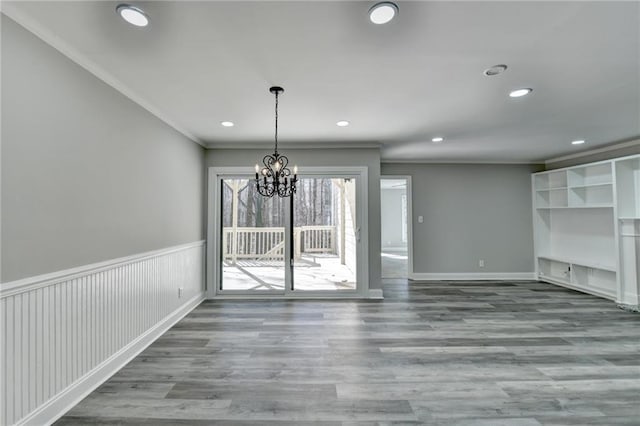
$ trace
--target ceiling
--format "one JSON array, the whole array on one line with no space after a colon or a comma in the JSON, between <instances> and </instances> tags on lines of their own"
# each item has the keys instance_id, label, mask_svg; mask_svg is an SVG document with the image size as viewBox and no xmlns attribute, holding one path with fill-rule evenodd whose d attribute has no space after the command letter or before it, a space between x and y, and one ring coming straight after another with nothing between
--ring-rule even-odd
<instances>
[{"instance_id":1,"label":"ceiling","mask_svg":"<svg viewBox=\"0 0 640 426\"><path fill-rule=\"evenodd\" d=\"M270 146L273 141L273 97L267 89L276 83L286 89L280 100L280 139L283 146L359 146L380 145L383 161L535 162L640 136L640 2L398 2L399 16L387 25L372 25L367 16L371 1L205 2L132 2L146 11L152 24L142 30L125 23L115 12L116 2L105 1L41 2L3 2L2 11L200 144L212 147L241 147ZM483 70L495 64L508 64L507 72L493 77L483 76ZM508 91L521 87L533 87L533 94L519 99L508 98ZM351 121L350 127L336 127L338 119ZM220 125L225 119L237 124L229 129ZM585 145L573 146L571 140L586 139ZM444 136L444 143L431 143L434 136Z\"/></svg>"}]
</instances>

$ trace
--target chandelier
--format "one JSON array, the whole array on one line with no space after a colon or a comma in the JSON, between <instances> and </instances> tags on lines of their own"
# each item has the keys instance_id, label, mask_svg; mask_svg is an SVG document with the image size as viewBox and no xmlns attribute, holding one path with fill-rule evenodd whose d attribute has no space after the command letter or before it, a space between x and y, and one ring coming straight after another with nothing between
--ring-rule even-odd
<instances>
[{"instance_id":1,"label":"chandelier","mask_svg":"<svg viewBox=\"0 0 640 426\"><path fill-rule=\"evenodd\" d=\"M293 175L288 167L289 161L287 157L278 153L278 96L284 92L283 87L273 86L268 90L275 95L275 145L274 154L266 155L262 161L264 166L261 170L257 163L255 166L256 178L256 186L258 193L265 197L272 197L276 194L281 197L288 197L296 192L297 174L297 166L294 166Z\"/></svg>"}]
</instances>

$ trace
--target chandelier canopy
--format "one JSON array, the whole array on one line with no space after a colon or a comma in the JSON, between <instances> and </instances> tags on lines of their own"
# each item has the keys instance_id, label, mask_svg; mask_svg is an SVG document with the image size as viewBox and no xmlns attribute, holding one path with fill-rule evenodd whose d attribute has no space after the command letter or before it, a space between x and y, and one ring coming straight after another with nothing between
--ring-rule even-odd
<instances>
[{"instance_id":1,"label":"chandelier canopy","mask_svg":"<svg viewBox=\"0 0 640 426\"><path fill-rule=\"evenodd\" d=\"M255 166L256 178L256 188L259 194L266 197L272 197L276 194L281 197L288 197L296 192L297 174L297 166L294 166L293 175L288 167L289 161L287 157L278 153L278 96L284 92L283 87L273 86L268 90L275 95L275 146L274 153L266 155L262 160L264 167L260 168L257 163Z\"/></svg>"}]
</instances>

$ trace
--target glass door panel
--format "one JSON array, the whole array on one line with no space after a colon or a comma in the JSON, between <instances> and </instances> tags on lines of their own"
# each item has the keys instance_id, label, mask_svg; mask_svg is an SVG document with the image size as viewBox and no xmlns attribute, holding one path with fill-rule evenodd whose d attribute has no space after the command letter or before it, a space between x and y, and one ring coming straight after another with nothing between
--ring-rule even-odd
<instances>
[{"instance_id":1,"label":"glass door panel","mask_svg":"<svg viewBox=\"0 0 640 426\"><path fill-rule=\"evenodd\" d=\"M356 186L355 178L303 177L299 179L297 191L293 198L292 212L293 222L293 250L292 254L293 274L293 291L356 291L357 241L358 226L356 218Z\"/></svg>"},{"instance_id":2,"label":"glass door panel","mask_svg":"<svg viewBox=\"0 0 640 426\"><path fill-rule=\"evenodd\" d=\"M254 180L249 178L221 178L219 182L221 189L221 215L220 286L219 290L246 292L285 292L285 246L286 242L285 233L287 214L285 200L279 197L265 198L257 193Z\"/></svg>"}]
</instances>

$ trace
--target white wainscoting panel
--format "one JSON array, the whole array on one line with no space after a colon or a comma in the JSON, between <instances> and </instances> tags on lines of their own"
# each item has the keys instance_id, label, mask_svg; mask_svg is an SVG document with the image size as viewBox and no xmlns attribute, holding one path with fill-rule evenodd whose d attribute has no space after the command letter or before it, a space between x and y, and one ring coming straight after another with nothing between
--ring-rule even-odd
<instances>
[{"instance_id":1,"label":"white wainscoting panel","mask_svg":"<svg viewBox=\"0 0 640 426\"><path fill-rule=\"evenodd\" d=\"M47 420L38 413L66 394L68 399L70 389L89 383L94 383L91 389L81 389L78 394L89 391L99 383L88 379L96 371L105 371L103 367L117 355L140 341L148 345L152 340L140 340L161 324L167 323L191 305L196 306L204 297L204 241L192 243L69 270L2 284L0 288L0 375L1 408L0 425L35 424L35 418L41 424Z\"/></svg>"}]
</instances>

